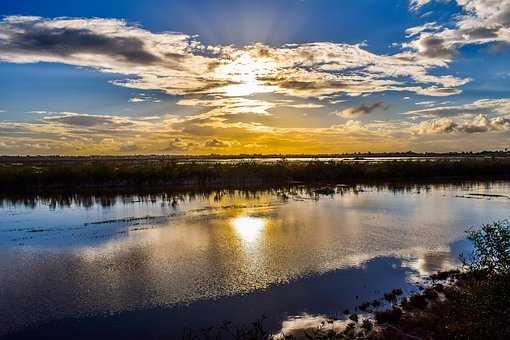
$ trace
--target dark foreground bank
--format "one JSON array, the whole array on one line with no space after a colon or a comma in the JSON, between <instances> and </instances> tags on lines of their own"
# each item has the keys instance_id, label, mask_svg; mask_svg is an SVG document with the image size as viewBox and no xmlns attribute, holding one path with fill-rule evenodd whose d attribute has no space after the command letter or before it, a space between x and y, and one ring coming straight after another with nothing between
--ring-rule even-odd
<instances>
[{"instance_id":1,"label":"dark foreground bank","mask_svg":"<svg viewBox=\"0 0 510 340\"><path fill-rule=\"evenodd\" d=\"M510 158L465 158L467 159L441 160L365 162L345 161L288 161L284 160L268 163L245 161L230 163L219 162L215 163L137 160L122 160L92 161L82 160L71 162L58 160L40 163L0 163L0 191L30 191L52 189L109 188L137 188L179 186L222 186L283 184L296 182L307 183L327 182L338 183L424 180L451 179L473 180L480 179L510 179Z\"/></svg>"}]
</instances>

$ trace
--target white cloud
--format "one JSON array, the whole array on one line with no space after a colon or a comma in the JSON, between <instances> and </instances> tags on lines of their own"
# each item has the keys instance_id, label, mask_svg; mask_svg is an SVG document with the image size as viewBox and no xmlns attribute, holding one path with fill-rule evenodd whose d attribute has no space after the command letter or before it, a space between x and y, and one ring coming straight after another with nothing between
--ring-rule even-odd
<instances>
[{"instance_id":1,"label":"white cloud","mask_svg":"<svg viewBox=\"0 0 510 340\"><path fill-rule=\"evenodd\" d=\"M17 63L53 62L94 68L104 72L124 74L128 79L112 81L115 85L144 90L160 90L173 95L206 94L227 97L245 96L258 93L276 93L300 97L323 96L342 94L354 96L387 91L407 91L425 95L436 96L452 95L460 92L459 87L470 81L449 75L439 76L431 73L431 69L448 66L443 62L422 58L410 52L393 55L380 55L369 52L361 45L326 43L289 44L279 47L271 47L261 44L240 47L226 46L204 46L193 37L180 33L153 33L137 26L131 26L122 20L104 19L16 17L9 16L0 21L0 61Z\"/></svg>"},{"instance_id":2,"label":"white cloud","mask_svg":"<svg viewBox=\"0 0 510 340\"><path fill-rule=\"evenodd\" d=\"M449 118L445 117L421 122L412 129L418 135L454 133L467 133L469 134L476 133L506 131L510 131L510 116L502 117L495 117L491 118L486 115L481 114L471 118Z\"/></svg>"},{"instance_id":3,"label":"white cloud","mask_svg":"<svg viewBox=\"0 0 510 340\"><path fill-rule=\"evenodd\" d=\"M415 105L422 106L433 106L435 103L435 101L424 101L422 102L416 102Z\"/></svg>"},{"instance_id":4,"label":"white cloud","mask_svg":"<svg viewBox=\"0 0 510 340\"><path fill-rule=\"evenodd\" d=\"M418 11L422 7L432 1L430 0L410 0L410 6L411 10L416 11Z\"/></svg>"},{"instance_id":5,"label":"white cloud","mask_svg":"<svg viewBox=\"0 0 510 340\"><path fill-rule=\"evenodd\" d=\"M190 98L180 99L176 105L196 107L207 107L222 108L218 111L209 111L208 116L213 115L213 112L217 112L221 114L230 113L234 114L243 113L256 113L262 115L269 115L268 110L280 105L282 103L275 101L269 101L237 97L229 97L225 98L221 97L216 97L212 98L207 98L203 99L195 98Z\"/></svg>"},{"instance_id":6,"label":"white cloud","mask_svg":"<svg viewBox=\"0 0 510 340\"><path fill-rule=\"evenodd\" d=\"M156 103L161 101L157 98L143 93L140 94L132 97L128 100L131 104L132 103L151 102Z\"/></svg>"},{"instance_id":7,"label":"white cloud","mask_svg":"<svg viewBox=\"0 0 510 340\"><path fill-rule=\"evenodd\" d=\"M444 27L440 25L439 25L435 22L431 22L418 26L417 26L406 29L406 33L408 38L418 35L423 32L435 32L440 30Z\"/></svg>"},{"instance_id":8,"label":"white cloud","mask_svg":"<svg viewBox=\"0 0 510 340\"><path fill-rule=\"evenodd\" d=\"M417 38L408 43L404 44L404 47L413 49L421 55L426 57L448 61L454 57L460 47L467 45L493 43L499 43L510 44L510 0L457 0L457 4L462 8L463 13L454 18L455 23L453 28L448 28L436 25L436 23L428 23L421 26L408 29L408 36Z\"/></svg>"},{"instance_id":9,"label":"white cloud","mask_svg":"<svg viewBox=\"0 0 510 340\"><path fill-rule=\"evenodd\" d=\"M290 104L285 106L302 109L312 109L321 108L325 106L321 104L311 103L302 103L300 104Z\"/></svg>"},{"instance_id":10,"label":"white cloud","mask_svg":"<svg viewBox=\"0 0 510 340\"><path fill-rule=\"evenodd\" d=\"M410 111L403 113L406 115L418 117L423 117L427 118L434 117L465 116L471 116L483 114L506 115L510 113L510 99L505 98L503 99L481 99L470 103L459 105L439 106L435 106L423 109ZM428 106L434 102L422 102L415 105L423 105Z\"/></svg>"},{"instance_id":11,"label":"white cloud","mask_svg":"<svg viewBox=\"0 0 510 340\"><path fill-rule=\"evenodd\" d=\"M27 112L31 114L46 115L51 114L55 112L52 112L44 110L35 110Z\"/></svg>"},{"instance_id":12,"label":"white cloud","mask_svg":"<svg viewBox=\"0 0 510 340\"><path fill-rule=\"evenodd\" d=\"M137 103L144 102L147 100L144 98L137 97L133 97L129 99L129 102L133 103Z\"/></svg>"}]
</instances>

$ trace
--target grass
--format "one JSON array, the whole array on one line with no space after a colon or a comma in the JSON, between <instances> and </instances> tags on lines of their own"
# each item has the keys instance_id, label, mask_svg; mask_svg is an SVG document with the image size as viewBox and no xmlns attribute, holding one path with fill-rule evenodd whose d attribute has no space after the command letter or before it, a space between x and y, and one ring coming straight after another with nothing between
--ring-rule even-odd
<instances>
[{"instance_id":1,"label":"grass","mask_svg":"<svg viewBox=\"0 0 510 340\"><path fill-rule=\"evenodd\" d=\"M484 224L480 228L468 230L468 239L472 242L474 249L469 258L463 257L464 271L454 270L431 275L431 284L421 292L404 298L390 309L374 312L374 318L377 325L371 333L361 338L366 339L510 339L510 269L510 223L506 221L500 221L490 224Z\"/></svg>"},{"instance_id":2,"label":"grass","mask_svg":"<svg viewBox=\"0 0 510 340\"><path fill-rule=\"evenodd\" d=\"M426 289L423 293L413 295L402 300L399 304L388 310L375 312L375 318L378 325L377 330L369 339L406 339L410 338L429 339L506 339L510 338L510 325L508 321L510 314L510 275L490 275L486 272L469 272L455 275L455 283L444 285L435 285Z\"/></svg>"},{"instance_id":3,"label":"grass","mask_svg":"<svg viewBox=\"0 0 510 340\"><path fill-rule=\"evenodd\" d=\"M93 161L82 160L76 161L61 161L57 160L39 163L0 163L0 190L6 192L33 191L43 189L113 188L193 186L252 185L266 185L292 183L315 183L320 182L343 183L366 182L401 181L446 179L509 179L510 158L467 158L459 160L389 161L379 162L327 161L289 161L283 160L270 163L247 161L228 163L217 163L134 160L125 161L117 160Z\"/></svg>"}]
</instances>

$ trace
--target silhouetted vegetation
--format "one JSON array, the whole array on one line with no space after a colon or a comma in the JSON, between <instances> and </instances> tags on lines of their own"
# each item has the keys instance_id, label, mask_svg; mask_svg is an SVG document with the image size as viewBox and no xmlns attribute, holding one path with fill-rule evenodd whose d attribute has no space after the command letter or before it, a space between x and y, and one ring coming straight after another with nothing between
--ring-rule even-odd
<instances>
[{"instance_id":1,"label":"silhouetted vegetation","mask_svg":"<svg viewBox=\"0 0 510 340\"><path fill-rule=\"evenodd\" d=\"M230 322L225 322L219 326L215 327L210 327L205 329L195 330L186 329L183 333L182 339L185 340L206 339L211 340L215 339L219 340L222 339L245 340L255 340L270 339L271 335L263 324L265 317L262 317L261 319L247 325L234 325Z\"/></svg>"},{"instance_id":2,"label":"silhouetted vegetation","mask_svg":"<svg viewBox=\"0 0 510 340\"><path fill-rule=\"evenodd\" d=\"M140 188L170 186L259 185L294 183L337 183L399 181L448 179L502 179L510 177L510 158L466 158L458 160L391 161L375 162L335 161L287 161L283 159L275 162L259 162L251 161L206 163L189 161L190 162L135 160L123 161L117 160L85 161L47 161L39 163L0 163L0 190L5 191L33 191L37 189L46 189L63 188L67 189L107 187L124 188ZM322 188L320 193L332 191Z\"/></svg>"},{"instance_id":3,"label":"silhouetted vegetation","mask_svg":"<svg viewBox=\"0 0 510 340\"><path fill-rule=\"evenodd\" d=\"M510 339L510 326L508 322L510 315L510 224L507 220L484 225L479 229L469 229L467 238L473 243L474 249L468 260L464 256L465 272L456 270L441 273L431 276L433 284L422 292L405 298L397 305L388 310L376 312L377 331L370 335L369 339ZM447 284L436 283L436 280L449 280Z\"/></svg>"}]
</instances>

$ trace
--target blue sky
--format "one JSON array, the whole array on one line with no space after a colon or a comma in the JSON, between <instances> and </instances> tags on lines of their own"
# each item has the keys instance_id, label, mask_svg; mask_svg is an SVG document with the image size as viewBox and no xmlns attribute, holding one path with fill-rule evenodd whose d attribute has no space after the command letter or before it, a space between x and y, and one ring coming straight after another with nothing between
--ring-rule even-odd
<instances>
[{"instance_id":1,"label":"blue sky","mask_svg":"<svg viewBox=\"0 0 510 340\"><path fill-rule=\"evenodd\" d=\"M0 153L11 154L234 153L390 151L438 151L494 149L507 147L510 127L510 36L509 1L466 0L448 1L423 0L345 1L334 0L192 1L67 1L47 0L43 1L11 1L0 4L0 95Z\"/></svg>"},{"instance_id":2,"label":"blue sky","mask_svg":"<svg viewBox=\"0 0 510 340\"><path fill-rule=\"evenodd\" d=\"M175 31L201 35L201 42L216 44L244 44L250 42L261 42L273 44L281 44L289 42L333 41L354 43L365 40L373 40L372 43L383 49L394 41L400 41L404 28L419 24L420 18L409 12L407 0L387 1L362 0L358 1L319 0L301 1L297 0L227 1L223 0L215 1L206 0L186 1L151 0L145 1L130 0L114 1L67 1L45 0L44 4L40 1L12 1L2 5L2 15L34 15L51 18L60 16L117 18L140 24L152 31ZM372 30L371 25L378 26L376 31Z\"/></svg>"}]
</instances>

